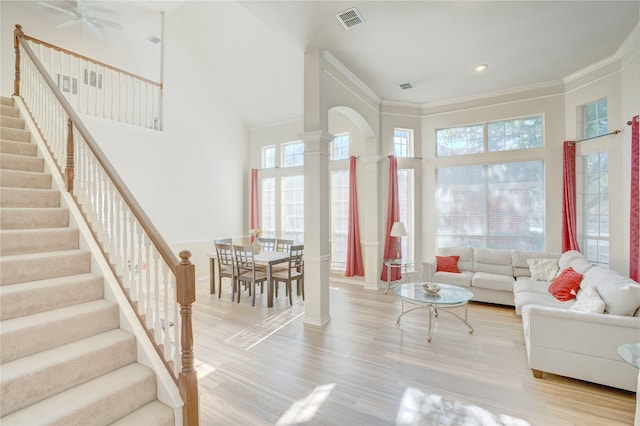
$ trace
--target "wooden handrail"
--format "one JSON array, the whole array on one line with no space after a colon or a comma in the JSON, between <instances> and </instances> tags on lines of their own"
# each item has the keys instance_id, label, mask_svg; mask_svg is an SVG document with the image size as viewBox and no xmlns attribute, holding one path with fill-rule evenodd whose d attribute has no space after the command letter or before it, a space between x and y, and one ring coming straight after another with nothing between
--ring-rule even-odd
<instances>
[{"instance_id":1,"label":"wooden handrail","mask_svg":"<svg viewBox=\"0 0 640 426\"><path fill-rule=\"evenodd\" d=\"M98 144L85 126L69 102L59 90L53 90L54 94L72 122L103 169L130 208L132 212L146 233L174 274L179 261L150 219L146 214L110 163ZM43 77L48 85L53 89L57 86L37 57L24 38L21 25L16 24L15 37ZM19 64L16 64L16 75L19 76ZM16 83L17 89L15 94L19 95L19 83Z\"/></svg>"},{"instance_id":2,"label":"wooden handrail","mask_svg":"<svg viewBox=\"0 0 640 426\"><path fill-rule=\"evenodd\" d=\"M93 63L129 76L134 78L159 87L162 89L162 84L140 76L119 68L113 66L89 57L52 44L35 38L27 35L23 34L23 39L36 43L60 52L65 53L71 56Z\"/></svg>"}]
</instances>

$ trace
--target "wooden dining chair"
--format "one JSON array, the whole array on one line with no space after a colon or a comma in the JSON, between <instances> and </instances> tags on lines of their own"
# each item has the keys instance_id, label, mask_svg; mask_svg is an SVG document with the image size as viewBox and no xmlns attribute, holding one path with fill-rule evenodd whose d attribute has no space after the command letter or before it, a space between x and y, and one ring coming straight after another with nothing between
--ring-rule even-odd
<instances>
[{"instance_id":1,"label":"wooden dining chair","mask_svg":"<svg viewBox=\"0 0 640 426\"><path fill-rule=\"evenodd\" d=\"M236 267L238 284L243 283L249 287L249 294L252 295L252 306L255 306L256 287L259 283L262 293L264 290L264 284L267 280L267 276L266 272L257 268L255 263L253 247L251 245L247 246L242 246L234 245L233 247L236 263ZM238 291L238 304L240 301L240 291Z\"/></svg>"},{"instance_id":2,"label":"wooden dining chair","mask_svg":"<svg viewBox=\"0 0 640 426\"><path fill-rule=\"evenodd\" d=\"M298 296L301 292L303 301L304 301L304 262L303 258L304 250L304 245L292 245L290 248L290 255L288 268L286 270L273 272L272 277L272 283L274 284L276 297L278 293L278 286L280 282L286 283L286 294L288 294L290 303L292 306L292 290L291 285L292 281L296 281L297 292Z\"/></svg>"},{"instance_id":3,"label":"wooden dining chair","mask_svg":"<svg viewBox=\"0 0 640 426\"><path fill-rule=\"evenodd\" d=\"M258 237L258 241L259 241L261 246L261 250L266 251L274 251L275 249L276 239L274 238Z\"/></svg>"},{"instance_id":4,"label":"wooden dining chair","mask_svg":"<svg viewBox=\"0 0 640 426\"><path fill-rule=\"evenodd\" d=\"M229 243L215 243L216 251L216 255L218 266L218 297L221 298L222 288L222 278L230 278L232 286L232 300L234 299L236 291L240 292L237 285L237 277L233 254L233 246Z\"/></svg>"},{"instance_id":5,"label":"wooden dining chair","mask_svg":"<svg viewBox=\"0 0 640 426\"><path fill-rule=\"evenodd\" d=\"M290 247L294 244L294 241L290 239L282 239L278 238L276 241L275 250L279 252L288 252L290 251Z\"/></svg>"}]
</instances>

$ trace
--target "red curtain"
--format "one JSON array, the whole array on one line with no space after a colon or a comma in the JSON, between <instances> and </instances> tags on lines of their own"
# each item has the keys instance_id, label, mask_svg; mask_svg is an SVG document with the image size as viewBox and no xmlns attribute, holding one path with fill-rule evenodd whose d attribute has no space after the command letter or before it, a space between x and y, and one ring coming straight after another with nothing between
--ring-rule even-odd
<instances>
[{"instance_id":1,"label":"red curtain","mask_svg":"<svg viewBox=\"0 0 640 426\"><path fill-rule=\"evenodd\" d=\"M401 253L398 252L397 243L398 237L391 237L390 234L393 224L399 220L398 178L397 173L397 158L393 155L390 156L389 180L388 211L385 238L384 255L384 259L387 259L400 257ZM401 268L391 268L391 275L390 280L387 276L387 267L383 264L381 279L383 281L395 281L401 279Z\"/></svg>"},{"instance_id":2,"label":"red curtain","mask_svg":"<svg viewBox=\"0 0 640 426\"><path fill-rule=\"evenodd\" d=\"M640 184L639 180L640 176L639 127L638 121L640 116L636 115L632 120L631 151L631 179L630 210L630 256L629 277L639 283L640 281L639 277L640 271Z\"/></svg>"},{"instance_id":3,"label":"red curtain","mask_svg":"<svg viewBox=\"0 0 640 426\"><path fill-rule=\"evenodd\" d=\"M563 188L562 211L562 252L573 250L580 250L577 240L577 226L576 203L576 181L575 158L575 141L565 141L563 149Z\"/></svg>"},{"instance_id":4,"label":"red curtain","mask_svg":"<svg viewBox=\"0 0 640 426\"><path fill-rule=\"evenodd\" d=\"M357 197L356 172L356 157L350 156L349 181L349 203L348 226L347 247L345 277L360 276L364 276L364 270L362 258L360 237L359 232L359 219Z\"/></svg>"},{"instance_id":5,"label":"red curtain","mask_svg":"<svg viewBox=\"0 0 640 426\"><path fill-rule=\"evenodd\" d=\"M259 217L258 213L259 209L258 198L258 169L252 169L251 180L251 229L259 229ZM253 234L251 237L251 243L255 242Z\"/></svg>"}]
</instances>

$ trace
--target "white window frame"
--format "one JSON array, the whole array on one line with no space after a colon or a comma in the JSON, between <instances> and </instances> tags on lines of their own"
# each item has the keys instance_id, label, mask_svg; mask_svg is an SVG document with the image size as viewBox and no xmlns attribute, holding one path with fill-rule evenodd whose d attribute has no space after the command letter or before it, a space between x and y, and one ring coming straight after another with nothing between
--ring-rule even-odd
<instances>
[{"instance_id":1,"label":"white window frame","mask_svg":"<svg viewBox=\"0 0 640 426\"><path fill-rule=\"evenodd\" d=\"M394 128L393 145L393 151L395 156L399 158L406 158L414 156L414 130L407 128ZM401 136L404 132L405 136Z\"/></svg>"},{"instance_id":2,"label":"white window frame","mask_svg":"<svg viewBox=\"0 0 640 426\"><path fill-rule=\"evenodd\" d=\"M304 165L304 141L294 141L292 142L283 143L281 148L281 163L280 163L282 167L296 167ZM292 149L296 152L287 152Z\"/></svg>"},{"instance_id":3,"label":"white window frame","mask_svg":"<svg viewBox=\"0 0 640 426\"><path fill-rule=\"evenodd\" d=\"M276 150L276 145L270 145L262 147L261 154L261 163L263 169L268 169L277 167L276 156L277 155Z\"/></svg>"},{"instance_id":4,"label":"white window frame","mask_svg":"<svg viewBox=\"0 0 640 426\"><path fill-rule=\"evenodd\" d=\"M581 248L587 260L599 266L608 268L610 259L610 206L608 196L609 189L608 180L608 150L602 150L582 154L582 188L581 195L582 199L580 205L582 210L580 215L582 224ZM590 156L597 156L597 171L589 171L587 161ZM598 201L597 204L598 208L596 213L589 205L595 197ZM603 155L607 164L607 170L602 169ZM593 227L599 228L597 233L592 232Z\"/></svg>"}]
</instances>

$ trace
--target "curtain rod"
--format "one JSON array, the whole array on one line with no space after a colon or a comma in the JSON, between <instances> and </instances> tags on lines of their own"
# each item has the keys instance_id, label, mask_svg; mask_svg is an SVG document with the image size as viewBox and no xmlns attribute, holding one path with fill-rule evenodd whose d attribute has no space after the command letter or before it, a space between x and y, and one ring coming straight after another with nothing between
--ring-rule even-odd
<instances>
[{"instance_id":1,"label":"curtain rod","mask_svg":"<svg viewBox=\"0 0 640 426\"><path fill-rule=\"evenodd\" d=\"M575 141L570 141L569 144L570 146L575 144L576 143L589 140L606 136L611 135L617 134L621 133L621 130L616 130L609 133L591 137Z\"/></svg>"},{"instance_id":2,"label":"curtain rod","mask_svg":"<svg viewBox=\"0 0 640 426\"><path fill-rule=\"evenodd\" d=\"M402 159L411 159L422 160L423 158L424 157L419 157L413 156L415 157L397 157L395 158ZM388 158L391 158L392 154L388 155Z\"/></svg>"},{"instance_id":3,"label":"curtain rod","mask_svg":"<svg viewBox=\"0 0 640 426\"><path fill-rule=\"evenodd\" d=\"M628 122L627 120L627 125L632 125L632 121L630 119ZM636 117L636 122L640 122L640 116L638 117Z\"/></svg>"}]
</instances>

